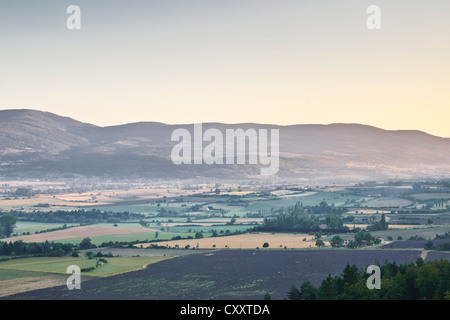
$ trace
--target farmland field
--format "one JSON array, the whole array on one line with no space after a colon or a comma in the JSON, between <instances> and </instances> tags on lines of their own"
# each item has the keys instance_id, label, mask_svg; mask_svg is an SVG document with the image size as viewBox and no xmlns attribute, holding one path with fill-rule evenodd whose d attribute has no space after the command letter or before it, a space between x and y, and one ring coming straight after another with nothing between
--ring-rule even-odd
<instances>
[{"instance_id":1,"label":"farmland field","mask_svg":"<svg viewBox=\"0 0 450 320\"><path fill-rule=\"evenodd\" d=\"M232 212L240 216L243 216L247 213L256 213L261 210L272 211L296 205L294 204L300 203L304 206L314 206L319 204L324 201L332 205L339 206L351 201L359 201L363 199L370 199L370 198L347 195L343 196L339 194L323 192L306 192L308 193L297 195L293 195L289 197L267 200L255 199L253 201L249 201L248 205L240 209Z\"/></svg>"},{"instance_id":2,"label":"farmland field","mask_svg":"<svg viewBox=\"0 0 450 320\"><path fill-rule=\"evenodd\" d=\"M25 242L38 242L53 241L76 238L81 238L79 239L90 237L99 236L132 234L135 233L153 233L157 230L154 230L142 227L122 227L90 226L86 226L82 227L77 227L61 230L46 233L30 235L19 236L7 239L10 241L17 241L21 240Z\"/></svg>"},{"instance_id":3,"label":"farmland field","mask_svg":"<svg viewBox=\"0 0 450 320\"><path fill-rule=\"evenodd\" d=\"M270 248L276 248L301 249L315 247L315 243L314 236L302 234L289 234L254 233L250 234L236 235L220 237L214 237L199 239L180 240L157 242L157 246L165 246L173 248L177 246L184 249L187 245L191 248L210 249L214 248L249 249L262 248L264 243L268 243ZM151 244L139 244L138 247L147 247Z\"/></svg>"},{"instance_id":4,"label":"farmland field","mask_svg":"<svg viewBox=\"0 0 450 320\"><path fill-rule=\"evenodd\" d=\"M427 260L446 260L450 261L450 252L444 252L432 251L427 254Z\"/></svg>"},{"instance_id":5,"label":"farmland field","mask_svg":"<svg viewBox=\"0 0 450 320\"><path fill-rule=\"evenodd\" d=\"M29 232L30 234L34 234L37 232L39 232L50 229L59 228L63 227L64 223L53 223L37 222L19 221L18 223L17 221L17 226L16 233L19 235L23 235ZM76 224L67 224L67 226L76 226Z\"/></svg>"},{"instance_id":6,"label":"farmland field","mask_svg":"<svg viewBox=\"0 0 450 320\"><path fill-rule=\"evenodd\" d=\"M82 273L83 292L69 292L64 290L67 266L74 264L84 268L96 266L97 260L84 257L43 257L25 258L0 262L0 294L10 299L261 299L267 291L273 299L284 299L292 284L299 286L305 279L316 285L327 275L340 273L348 261L362 268L370 264L387 261L413 262L420 256L429 260L448 257L448 253L423 250L425 241L450 231L450 216L448 211L413 207L399 208L413 202L395 195L383 194L377 189L372 192L358 193L357 189L348 192L345 186L304 191L299 189L267 188L239 191L232 186L222 187L232 189L216 195L212 187L193 190L167 187L155 188L128 188L105 190L95 188L89 191L60 193L19 198L5 196L0 201L0 209L4 213L12 209L25 214L19 215L14 236L3 240L9 241L70 243L75 250L84 253L90 251L114 255L91 271ZM365 228L381 220L381 214L385 214L388 230L370 231L373 236L394 242L383 245L369 246L351 250L344 248L331 249L330 242L336 234L346 241L355 239L355 232L347 231L334 233L327 231L320 235L326 248L316 248L316 232L258 232L257 227L296 206L301 208L324 207L330 210L341 209L343 224L350 228ZM68 219L46 211L61 209L67 211L85 209L85 222L76 217L77 211ZM79 243L87 237L92 245L100 247L79 251ZM324 227L326 213L318 211L310 215ZM104 217L91 218L87 215L91 209L104 213ZM410 237L426 239L415 243ZM51 231L65 225L70 228ZM420 196L424 199L431 196L427 193ZM6 295L27 292L16 296ZM40 206L41 201L50 204ZM156 244L158 249L148 247Z\"/></svg>"},{"instance_id":7,"label":"farmland field","mask_svg":"<svg viewBox=\"0 0 450 320\"><path fill-rule=\"evenodd\" d=\"M388 229L406 229L417 228L417 225L400 225L402 224L397 225L389 224L388 227ZM344 226L346 226L350 228L356 227L357 228L367 228L368 224L344 224Z\"/></svg>"},{"instance_id":8,"label":"farmland field","mask_svg":"<svg viewBox=\"0 0 450 320\"><path fill-rule=\"evenodd\" d=\"M80 257L76 258L72 257L45 257L39 258L30 258L16 259L0 262L0 270L15 270L41 272L61 274L66 274L67 268L72 265L76 265L82 268L88 268L93 266L97 263L95 259L88 259L84 257ZM140 257L108 257L107 259L108 263L103 264L102 266L83 274L87 276L99 276L103 277L134 270L142 268L147 265L167 258L168 257L150 256L144 256Z\"/></svg>"},{"instance_id":9,"label":"farmland field","mask_svg":"<svg viewBox=\"0 0 450 320\"><path fill-rule=\"evenodd\" d=\"M415 199L423 201L430 200L439 200L443 199L446 200L450 199L450 194L448 193L423 193L421 194L412 194L411 197L415 198Z\"/></svg>"},{"instance_id":10,"label":"farmland field","mask_svg":"<svg viewBox=\"0 0 450 320\"><path fill-rule=\"evenodd\" d=\"M0 296L61 285L65 285L68 276L66 272L68 267L75 264L81 268L88 268L96 265L96 260L86 258L82 256L77 258L71 257L40 257L16 259L0 262ZM148 265L168 258L171 256L160 253L156 255L108 257L107 263L102 264L91 271L81 273L83 281L91 280L95 277L106 277L122 273L145 268Z\"/></svg>"},{"instance_id":11,"label":"farmland field","mask_svg":"<svg viewBox=\"0 0 450 320\"><path fill-rule=\"evenodd\" d=\"M391 249L393 248L398 249L402 248L403 249L408 248L406 249L411 249L415 248L420 249L424 249L425 245L429 240L406 240L402 241L395 241L391 243L382 246L382 248ZM450 242L450 239L440 239L438 240L432 240L433 245L435 246L439 244Z\"/></svg>"},{"instance_id":12,"label":"farmland field","mask_svg":"<svg viewBox=\"0 0 450 320\"><path fill-rule=\"evenodd\" d=\"M413 262L420 256L420 251L402 250L385 250L300 250L276 251L250 250L222 250L177 257L149 265L146 269L88 281L83 286L83 290L68 291L65 286L44 289L6 297L6 299L158 299L188 299L192 300L203 299L256 299L261 300L265 292L269 292L273 299L285 299L287 292L294 283L298 287L304 280L309 280L316 286L329 274L336 275L341 273L347 263L354 264L360 269L377 262L394 261L398 263Z\"/></svg>"},{"instance_id":13,"label":"farmland field","mask_svg":"<svg viewBox=\"0 0 450 320\"><path fill-rule=\"evenodd\" d=\"M442 234L450 231L450 226L441 227L439 226L435 227L431 227L417 226L416 228L404 229L390 229L382 231L376 231L372 232L372 235L380 238L387 239L390 235L394 240L398 239L398 237L402 237L403 240L406 240L413 236L418 236L423 237L427 240L434 239L437 234Z\"/></svg>"},{"instance_id":14,"label":"farmland field","mask_svg":"<svg viewBox=\"0 0 450 320\"><path fill-rule=\"evenodd\" d=\"M116 234L99 236L89 236L89 238L93 244L98 245L108 242L127 242L140 241L163 240L169 240L176 236L180 236L180 233L174 232L160 232L157 238L155 236L156 232L144 232L120 234ZM55 242L76 244L81 242L82 238L68 238L59 240L55 240ZM185 233L184 236L194 236L194 233Z\"/></svg>"},{"instance_id":15,"label":"farmland field","mask_svg":"<svg viewBox=\"0 0 450 320\"><path fill-rule=\"evenodd\" d=\"M67 282L67 275L56 274L39 272L35 272L16 270L4 270L0 269L0 297L23 292L39 289L63 285ZM83 281L88 279L86 277Z\"/></svg>"},{"instance_id":16,"label":"farmland field","mask_svg":"<svg viewBox=\"0 0 450 320\"><path fill-rule=\"evenodd\" d=\"M378 199L372 200L367 202L366 205L370 207L376 207L380 208L389 207L403 207L411 205L413 203L410 201L405 199L401 199L394 197L383 197Z\"/></svg>"},{"instance_id":17,"label":"farmland field","mask_svg":"<svg viewBox=\"0 0 450 320\"><path fill-rule=\"evenodd\" d=\"M127 248L95 248L97 249L84 250L87 251L92 251L95 253L100 252L104 255L111 255L121 257L135 257L139 256L158 257L174 257L202 253L208 253L212 250L203 250L181 249L174 250L172 249L153 249Z\"/></svg>"}]
</instances>

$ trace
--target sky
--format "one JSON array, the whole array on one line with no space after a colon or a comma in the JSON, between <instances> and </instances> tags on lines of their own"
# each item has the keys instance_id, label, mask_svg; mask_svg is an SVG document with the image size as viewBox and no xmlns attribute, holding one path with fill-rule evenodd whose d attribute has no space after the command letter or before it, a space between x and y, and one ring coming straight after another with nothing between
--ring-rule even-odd
<instances>
[{"instance_id":1,"label":"sky","mask_svg":"<svg viewBox=\"0 0 450 320\"><path fill-rule=\"evenodd\" d=\"M0 0L0 109L34 109L51 112L101 126L143 121L154 121L172 124L200 122L291 124L361 123L391 130L420 130L443 137L450 137L450 0L341 0L161 0L155 1L121 0L52 0ZM80 30L67 29L67 7L76 5L81 9ZM366 11L370 4L380 7L381 29L370 30L365 22L372 16Z\"/></svg>"}]
</instances>

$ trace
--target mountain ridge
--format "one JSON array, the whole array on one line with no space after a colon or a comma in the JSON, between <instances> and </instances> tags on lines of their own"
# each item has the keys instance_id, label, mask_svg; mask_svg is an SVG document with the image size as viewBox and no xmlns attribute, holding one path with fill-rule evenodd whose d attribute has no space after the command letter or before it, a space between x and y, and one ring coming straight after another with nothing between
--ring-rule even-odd
<instances>
[{"instance_id":1,"label":"mountain ridge","mask_svg":"<svg viewBox=\"0 0 450 320\"><path fill-rule=\"evenodd\" d=\"M167 124L159 122L145 121L102 127L43 111L28 109L0 110L0 177L43 178L73 177L134 179L139 178L193 178L197 177L228 178L254 178L258 176L258 166L244 165L190 165L175 166L170 159L171 150L177 143L171 141L171 134L175 128L193 129L193 124ZM202 123L203 130L210 128L224 129L251 128L280 129L280 170L276 178L282 179L297 178L309 180L324 179L328 176L367 179L397 177L411 178L415 176L446 176L450 171L450 138L438 137L419 130L386 130L372 126L354 123L278 125L251 123L241 123L231 124L216 122Z\"/></svg>"}]
</instances>

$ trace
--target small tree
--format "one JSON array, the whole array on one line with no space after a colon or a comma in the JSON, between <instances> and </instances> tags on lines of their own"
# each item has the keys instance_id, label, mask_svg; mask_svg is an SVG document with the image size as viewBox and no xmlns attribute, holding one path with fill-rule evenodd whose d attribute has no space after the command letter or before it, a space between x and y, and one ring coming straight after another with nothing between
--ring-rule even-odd
<instances>
[{"instance_id":1,"label":"small tree","mask_svg":"<svg viewBox=\"0 0 450 320\"><path fill-rule=\"evenodd\" d=\"M319 239L317 239L315 244L317 247L321 247L325 246L325 244L323 240Z\"/></svg>"},{"instance_id":2,"label":"small tree","mask_svg":"<svg viewBox=\"0 0 450 320\"><path fill-rule=\"evenodd\" d=\"M301 294L299 290L294 286L296 285L292 285L287 295L289 300L300 300L301 298Z\"/></svg>"},{"instance_id":3,"label":"small tree","mask_svg":"<svg viewBox=\"0 0 450 320\"><path fill-rule=\"evenodd\" d=\"M308 281L304 281L300 288L301 301L302 300L316 300L317 290L312 284L312 283Z\"/></svg>"},{"instance_id":4,"label":"small tree","mask_svg":"<svg viewBox=\"0 0 450 320\"><path fill-rule=\"evenodd\" d=\"M423 247L427 250L433 250L434 248L433 242L429 240L429 242L428 240L425 244L425 247Z\"/></svg>"},{"instance_id":5,"label":"small tree","mask_svg":"<svg viewBox=\"0 0 450 320\"><path fill-rule=\"evenodd\" d=\"M200 239L203 238L203 233L201 232L196 232L195 237L196 239Z\"/></svg>"},{"instance_id":6,"label":"small tree","mask_svg":"<svg viewBox=\"0 0 450 320\"><path fill-rule=\"evenodd\" d=\"M263 248L268 248L269 246L269 245L266 241L263 245Z\"/></svg>"},{"instance_id":7,"label":"small tree","mask_svg":"<svg viewBox=\"0 0 450 320\"><path fill-rule=\"evenodd\" d=\"M349 285L354 285L358 280L358 276L359 276L358 272L358 268L354 265L350 266L350 265L348 262L342 274L343 281Z\"/></svg>"},{"instance_id":8,"label":"small tree","mask_svg":"<svg viewBox=\"0 0 450 320\"><path fill-rule=\"evenodd\" d=\"M323 280L317 292L317 296L318 300L335 300L338 294L337 290L335 286L334 278L333 278L330 273L327 278Z\"/></svg>"},{"instance_id":9,"label":"small tree","mask_svg":"<svg viewBox=\"0 0 450 320\"><path fill-rule=\"evenodd\" d=\"M80 243L79 248L81 249L79 250L91 249L93 246L91 242L91 239L89 238L84 238Z\"/></svg>"},{"instance_id":10,"label":"small tree","mask_svg":"<svg viewBox=\"0 0 450 320\"><path fill-rule=\"evenodd\" d=\"M343 243L343 239L340 236L336 235L330 240L330 243L333 248L337 247L341 247Z\"/></svg>"},{"instance_id":11,"label":"small tree","mask_svg":"<svg viewBox=\"0 0 450 320\"><path fill-rule=\"evenodd\" d=\"M12 215L4 215L0 217L0 235L5 235L3 236L10 237L12 233L13 234L16 227L16 220L14 216Z\"/></svg>"}]
</instances>

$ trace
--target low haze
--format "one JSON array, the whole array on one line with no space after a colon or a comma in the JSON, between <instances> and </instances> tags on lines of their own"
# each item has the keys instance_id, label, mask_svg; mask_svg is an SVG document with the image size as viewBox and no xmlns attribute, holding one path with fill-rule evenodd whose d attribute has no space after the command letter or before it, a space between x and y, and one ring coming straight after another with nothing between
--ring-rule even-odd
<instances>
[{"instance_id":1,"label":"low haze","mask_svg":"<svg viewBox=\"0 0 450 320\"><path fill-rule=\"evenodd\" d=\"M157 121L170 124L215 121L229 123L252 122L283 125L317 123L360 123L387 129L414 129L449 138L450 76L450 2L441 0L429 1L376 1L381 10L381 30L369 30L365 24L370 15L366 11L373 1L292 1L288 0L172 1L75 1L81 10L81 30L69 30L66 26L68 1L8 1L0 4L0 109L35 109L54 113L102 126L142 121Z\"/></svg>"}]
</instances>

